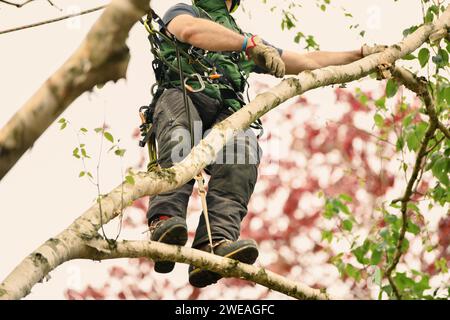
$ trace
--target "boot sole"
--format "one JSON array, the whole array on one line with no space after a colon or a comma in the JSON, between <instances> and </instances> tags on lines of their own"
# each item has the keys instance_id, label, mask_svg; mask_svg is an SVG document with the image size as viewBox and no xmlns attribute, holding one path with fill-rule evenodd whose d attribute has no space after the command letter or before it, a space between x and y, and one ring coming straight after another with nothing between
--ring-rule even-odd
<instances>
[{"instance_id":1,"label":"boot sole","mask_svg":"<svg viewBox=\"0 0 450 320\"><path fill-rule=\"evenodd\" d=\"M197 268L189 273L189 281L191 285L195 287L202 288L215 283L223 277L220 274L210 271ZM251 245L247 245L225 255L222 257L233 259L243 263L249 264L253 264L256 260L259 254L257 248Z\"/></svg>"},{"instance_id":2,"label":"boot sole","mask_svg":"<svg viewBox=\"0 0 450 320\"><path fill-rule=\"evenodd\" d=\"M186 230L186 227L182 224L178 224L173 226L157 239L156 241L168 244L177 245L182 246L186 244L188 237ZM171 272L174 268L176 262L168 261L156 261L154 266L154 270L159 273L167 273Z\"/></svg>"}]
</instances>

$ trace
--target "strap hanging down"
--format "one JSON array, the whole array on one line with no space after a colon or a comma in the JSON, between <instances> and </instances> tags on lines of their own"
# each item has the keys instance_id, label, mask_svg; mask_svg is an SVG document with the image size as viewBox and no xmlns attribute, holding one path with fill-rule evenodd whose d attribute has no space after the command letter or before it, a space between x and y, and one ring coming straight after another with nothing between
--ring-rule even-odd
<instances>
[{"instance_id":1,"label":"strap hanging down","mask_svg":"<svg viewBox=\"0 0 450 320\"><path fill-rule=\"evenodd\" d=\"M209 216L207 207L206 196L206 192L204 184L204 178L202 172L200 172L197 176L196 174L195 180L197 181L198 187L198 191L200 195L202 205L203 213L204 213L207 230L209 241L211 251L214 255L214 250L213 246L211 230L209 219Z\"/></svg>"}]
</instances>

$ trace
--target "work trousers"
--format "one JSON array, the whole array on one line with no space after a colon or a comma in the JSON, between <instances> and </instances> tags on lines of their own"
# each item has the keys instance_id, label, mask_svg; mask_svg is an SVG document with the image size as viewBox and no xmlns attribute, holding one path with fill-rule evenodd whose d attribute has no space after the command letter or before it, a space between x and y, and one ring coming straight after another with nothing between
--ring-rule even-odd
<instances>
[{"instance_id":1,"label":"work trousers","mask_svg":"<svg viewBox=\"0 0 450 320\"><path fill-rule=\"evenodd\" d=\"M227 239L234 241L238 239L240 234L240 224L247 212L247 206L254 189L257 178L257 171L261 155L261 150L253 131L249 129L240 133L226 145L218 155L215 162L207 167L205 171L210 175L206 198L213 241ZM156 103L153 119L154 125L153 129L155 133L158 149L158 162L162 168L170 167L184 158L189 154L191 147L190 129L182 91L176 88L165 90ZM219 101L211 98L202 93L188 93L188 103L196 145L212 126L228 117L232 112L224 108ZM195 180L191 181L175 190L150 197L150 202L147 217L150 221L159 215L174 216L185 218L189 199L192 192ZM195 249L209 242L204 215L202 213L196 232L193 244Z\"/></svg>"}]
</instances>

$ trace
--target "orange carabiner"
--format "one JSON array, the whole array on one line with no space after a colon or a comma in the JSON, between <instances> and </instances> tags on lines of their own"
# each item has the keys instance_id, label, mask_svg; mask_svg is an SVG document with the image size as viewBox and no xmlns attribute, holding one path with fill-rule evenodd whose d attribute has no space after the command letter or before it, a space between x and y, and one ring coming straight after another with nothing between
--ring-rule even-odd
<instances>
[{"instance_id":1,"label":"orange carabiner","mask_svg":"<svg viewBox=\"0 0 450 320\"><path fill-rule=\"evenodd\" d=\"M208 77L212 80L215 80L220 78L221 76L220 74L214 73L216 74L212 74Z\"/></svg>"}]
</instances>

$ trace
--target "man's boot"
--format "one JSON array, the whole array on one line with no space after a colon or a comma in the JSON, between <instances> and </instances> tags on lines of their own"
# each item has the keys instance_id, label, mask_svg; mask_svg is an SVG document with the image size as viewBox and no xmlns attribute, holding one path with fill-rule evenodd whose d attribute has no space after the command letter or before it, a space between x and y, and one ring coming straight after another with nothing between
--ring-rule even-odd
<instances>
[{"instance_id":1,"label":"man's boot","mask_svg":"<svg viewBox=\"0 0 450 320\"><path fill-rule=\"evenodd\" d=\"M183 246L186 244L188 237L186 222L183 218L177 217L159 216L149 222L149 230L151 235L150 240L164 243L169 244ZM156 261L154 267L155 271L159 273L169 273L174 269L175 263L170 261Z\"/></svg>"},{"instance_id":2,"label":"man's boot","mask_svg":"<svg viewBox=\"0 0 450 320\"><path fill-rule=\"evenodd\" d=\"M256 260L258 256L258 251L256 243L254 240L241 240L233 241L225 239L217 242L213 243L213 248L214 254L228 258L234 259L247 264L253 264ZM203 270L191 265L189 268L189 281L192 286L201 288L209 285L215 283L223 277L219 274L208 270ZM209 243L207 245L200 247L199 250L211 252Z\"/></svg>"}]
</instances>

